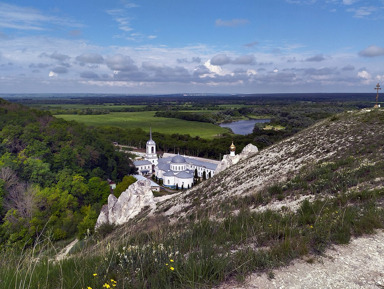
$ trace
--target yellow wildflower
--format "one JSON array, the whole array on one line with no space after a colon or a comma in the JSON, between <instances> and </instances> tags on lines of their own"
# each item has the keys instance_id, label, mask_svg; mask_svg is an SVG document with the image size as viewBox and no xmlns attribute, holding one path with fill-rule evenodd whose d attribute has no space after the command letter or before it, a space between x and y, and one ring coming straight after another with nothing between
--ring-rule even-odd
<instances>
[{"instance_id":1,"label":"yellow wildflower","mask_svg":"<svg viewBox=\"0 0 384 289\"><path fill-rule=\"evenodd\" d=\"M170 270L173 271L174 271L174 267L170 267Z\"/></svg>"},{"instance_id":2,"label":"yellow wildflower","mask_svg":"<svg viewBox=\"0 0 384 289\"><path fill-rule=\"evenodd\" d=\"M172 259L170 259L170 262L174 262L174 260Z\"/></svg>"},{"instance_id":3,"label":"yellow wildflower","mask_svg":"<svg viewBox=\"0 0 384 289\"><path fill-rule=\"evenodd\" d=\"M112 284L113 283L118 283L113 279L111 279Z\"/></svg>"},{"instance_id":4,"label":"yellow wildflower","mask_svg":"<svg viewBox=\"0 0 384 289\"><path fill-rule=\"evenodd\" d=\"M109 284L107 283L106 283L102 286L105 288L111 288Z\"/></svg>"},{"instance_id":5,"label":"yellow wildflower","mask_svg":"<svg viewBox=\"0 0 384 289\"><path fill-rule=\"evenodd\" d=\"M94 273L93 276L97 276L97 273Z\"/></svg>"}]
</instances>

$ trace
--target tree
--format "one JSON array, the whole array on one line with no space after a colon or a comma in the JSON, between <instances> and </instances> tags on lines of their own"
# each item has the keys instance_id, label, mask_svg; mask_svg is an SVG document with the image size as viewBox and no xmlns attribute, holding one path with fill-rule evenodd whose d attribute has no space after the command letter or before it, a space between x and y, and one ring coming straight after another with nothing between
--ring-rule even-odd
<instances>
[{"instance_id":1,"label":"tree","mask_svg":"<svg viewBox=\"0 0 384 289\"><path fill-rule=\"evenodd\" d=\"M117 197L118 197L122 194L121 193L125 191L129 186L137 181L133 176L124 176L122 182L118 183L114 191L114 195Z\"/></svg>"}]
</instances>

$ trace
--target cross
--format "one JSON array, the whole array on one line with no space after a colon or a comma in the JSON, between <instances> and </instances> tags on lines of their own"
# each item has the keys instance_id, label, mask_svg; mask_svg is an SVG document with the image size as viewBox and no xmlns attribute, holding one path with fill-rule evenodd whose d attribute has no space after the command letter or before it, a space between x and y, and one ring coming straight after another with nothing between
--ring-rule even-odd
<instances>
[{"instance_id":1,"label":"cross","mask_svg":"<svg viewBox=\"0 0 384 289\"><path fill-rule=\"evenodd\" d=\"M373 89L377 90L376 101L376 103L375 107L378 107L378 100L379 90L381 90L379 83L377 83L376 87Z\"/></svg>"}]
</instances>

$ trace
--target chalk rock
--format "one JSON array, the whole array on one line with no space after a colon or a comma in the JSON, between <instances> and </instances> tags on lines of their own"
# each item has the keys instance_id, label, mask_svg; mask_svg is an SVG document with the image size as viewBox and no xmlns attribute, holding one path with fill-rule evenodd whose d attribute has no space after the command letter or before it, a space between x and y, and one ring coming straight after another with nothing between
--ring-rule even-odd
<instances>
[{"instance_id":1,"label":"chalk rock","mask_svg":"<svg viewBox=\"0 0 384 289\"><path fill-rule=\"evenodd\" d=\"M258 152L259 151L257 147L254 145L250 143L251 144L246 145L243 149L241 153L240 152L241 159L249 157L249 156L254 154Z\"/></svg>"},{"instance_id":2,"label":"chalk rock","mask_svg":"<svg viewBox=\"0 0 384 289\"><path fill-rule=\"evenodd\" d=\"M152 191L151 190L151 184L149 180L141 180L143 181L138 181L128 187L128 189L121 194L119 198L117 198L111 194L108 198L108 205L104 205L97 220L95 228L97 229L101 225L105 223L120 225L124 223L133 218L140 213L143 208L148 206L155 207L155 203Z\"/></svg>"},{"instance_id":3,"label":"chalk rock","mask_svg":"<svg viewBox=\"0 0 384 289\"><path fill-rule=\"evenodd\" d=\"M245 159L254 154L258 152L258 148L252 144L247 144L249 145L245 146L240 154L233 156L228 155L224 155L222 160L217 167L215 171L215 175L216 174L236 164L241 160Z\"/></svg>"}]
</instances>

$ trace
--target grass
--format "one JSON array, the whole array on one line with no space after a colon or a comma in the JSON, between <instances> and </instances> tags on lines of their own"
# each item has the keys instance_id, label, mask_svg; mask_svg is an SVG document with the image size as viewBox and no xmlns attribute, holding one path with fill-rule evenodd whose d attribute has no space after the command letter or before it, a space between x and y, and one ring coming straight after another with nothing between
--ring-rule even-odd
<instances>
[{"instance_id":1,"label":"grass","mask_svg":"<svg viewBox=\"0 0 384 289\"><path fill-rule=\"evenodd\" d=\"M66 120L72 120L84 123L89 126L112 126L131 129L140 128L149 132L149 128L152 127L152 131L168 134L188 134L193 137L198 136L207 139L212 139L217 136L224 133L228 133L229 131L214 124L190 121L187 121L179 119L158 117L154 117L155 112L151 111L146 111L144 112L118 112L102 115L56 115L56 117L65 119Z\"/></svg>"},{"instance_id":2,"label":"grass","mask_svg":"<svg viewBox=\"0 0 384 289\"><path fill-rule=\"evenodd\" d=\"M271 275L271 270L288 263L293 259L310 253L321 254L331 243L342 244L348 243L352 235L360 235L373 232L377 228L382 228L384 223L384 210L377 207L377 201L383 200L384 190L377 190L373 192L359 192L365 197L357 200L355 195L340 195L333 199L325 199L312 202L305 201L296 212L253 212L247 208L242 208L236 216L228 211L224 213L225 217L219 221L207 216L193 222L185 220L171 226L163 220L151 220L157 229L136 223L124 228L118 228L114 234L120 238L106 239L95 248L96 240L88 240L83 250L71 258L58 262L49 261L49 257L41 257L37 263L30 260L40 257L33 254L33 249L23 253L23 257L16 258L9 252L0 256L0 288L100 288L107 283L112 288L115 283L117 288L209 288L235 276L240 280L253 271L260 271Z\"/></svg>"},{"instance_id":3,"label":"grass","mask_svg":"<svg viewBox=\"0 0 384 289\"><path fill-rule=\"evenodd\" d=\"M147 105L121 105L123 104L116 105L112 103L105 103L103 104L93 104L95 105L89 104L32 104L28 106L32 107L45 109L52 110L60 110L75 109L79 110L84 109L101 109L99 110L106 109L112 111L116 110L120 110L126 108L142 108L146 106Z\"/></svg>"}]
</instances>

